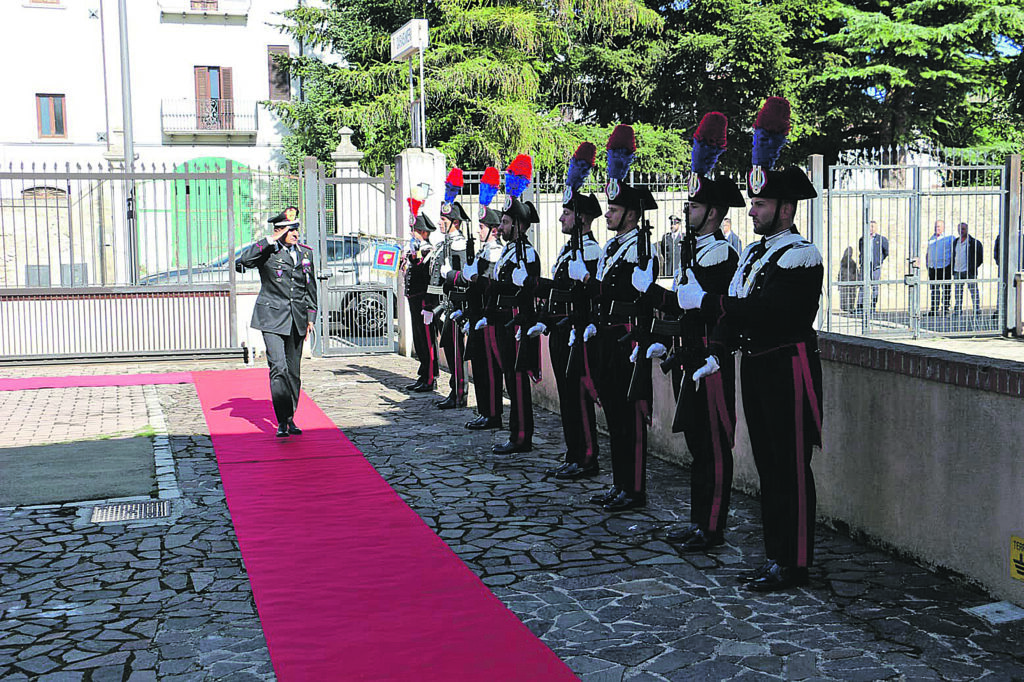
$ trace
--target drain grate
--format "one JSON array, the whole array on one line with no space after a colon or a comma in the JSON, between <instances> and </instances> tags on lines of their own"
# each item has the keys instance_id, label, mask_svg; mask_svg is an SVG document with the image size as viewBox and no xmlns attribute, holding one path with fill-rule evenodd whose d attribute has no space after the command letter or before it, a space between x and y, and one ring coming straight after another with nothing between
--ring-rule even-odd
<instances>
[{"instance_id":1,"label":"drain grate","mask_svg":"<svg viewBox=\"0 0 1024 682\"><path fill-rule=\"evenodd\" d=\"M986 620L993 625L997 625L1024 620L1024 609L1006 601L1002 601L964 609L964 610Z\"/></svg>"},{"instance_id":2,"label":"drain grate","mask_svg":"<svg viewBox=\"0 0 1024 682\"><path fill-rule=\"evenodd\" d=\"M100 523L134 521L160 518L170 516L170 500L164 500L112 504L94 507L91 518L91 523Z\"/></svg>"}]
</instances>

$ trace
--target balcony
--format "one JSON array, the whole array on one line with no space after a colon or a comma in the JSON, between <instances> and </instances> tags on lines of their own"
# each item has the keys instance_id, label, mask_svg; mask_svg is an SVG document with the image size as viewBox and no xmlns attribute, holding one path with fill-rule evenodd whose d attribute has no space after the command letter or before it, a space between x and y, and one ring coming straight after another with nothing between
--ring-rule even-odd
<instances>
[{"instance_id":1,"label":"balcony","mask_svg":"<svg viewBox=\"0 0 1024 682\"><path fill-rule=\"evenodd\" d=\"M258 130L258 104L254 101L244 101L229 99L192 99L183 98L161 100L161 129L166 142L184 144L255 144Z\"/></svg>"},{"instance_id":2,"label":"balcony","mask_svg":"<svg viewBox=\"0 0 1024 682\"><path fill-rule=\"evenodd\" d=\"M160 8L162 22L171 23L205 23L245 25L251 5L251 0L157 0Z\"/></svg>"}]
</instances>

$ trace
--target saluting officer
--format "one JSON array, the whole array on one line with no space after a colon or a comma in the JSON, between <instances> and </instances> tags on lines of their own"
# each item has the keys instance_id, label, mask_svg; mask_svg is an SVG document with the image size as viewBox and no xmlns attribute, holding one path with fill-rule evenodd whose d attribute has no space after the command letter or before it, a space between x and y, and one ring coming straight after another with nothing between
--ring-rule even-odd
<instances>
[{"instance_id":1,"label":"saluting officer","mask_svg":"<svg viewBox=\"0 0 1024 682\"><path fill-rule=\"evenodd\" d=\"M714 166L726 146L727 118L718 111L704 115L695 134L685 216L687 224L671 292L654 283L651 272L638 269L633 272L633 285L639 291L648 293L659 310L675 321L672 337L673 352L664 363L672 368L677 401L673 432L683 432L692 460L690 471L691 492L690 525L667 533L667 540L681 542L680 551L701 552L723 544L730 501L733 470L732 450L735 427L735 369L730 350L724 347L709 348L706 340L713 337L714 320L706 322L697 311L682 313L675 292L681 282L683 269L688 267L706 292L713 294L725 294L736 269L739 255L719 228L731 207L745 207L745 201L736 184L726 176L714 177ZM648 357L664 357L667 353L666 346L656 342L647 351Z\"/></svg>"},{"instance_id":2,"label":"saluting officer","mask_svg":"<svg viewBox=\"0 0 1024 682\"><path fill-rule=\"evenodd\" d=\"M270 370L270 386L273 406L278 425L276 437L302 434L294 419L301 387L300 368L303 342L313 328L317 315L317 294L312 248L299 242L298 208L289 207L268 221L273 227L272 234L248 246L240 255L236 263L236 269L257 268L260 275L261 287L252 316L251 326L262 331Z\"/></svg>"},{"instance_id":3,"label":"saluting officer","mask_svg":"<svg viewBox=\"0 0 1024 682\"><path fill-rule=\"evenodd\" d=\"M755 120L753 168L747 177L754 231L763 238L746 247L726 294L707 295L696 276L678 288L678 302L683 309L699 309L706 320L720 320L714 333L742 349L741 373L743 402L753 453L760 479L762 515L767 563L749 576L748 587L758 591L772 591L806 584L813 557L816 497L811 464L812 446L821 444L821 368L814 324L822 291L823 269L820 251L800 235L793 223L798 201L817 197L816 191L801 168L773 168L790 127L790 105L784 98L770 97Z\"/></svg>"},{"instance_id":4,"label":"saluting officer","mask_svg":"<svg viewBox=\"0 0 1024 682\"><path fill-rule=\"evenodd\" d=\"M656 209L657 203L647 187L631 187L625 181L636 150L634 132L629 125L618 125L607 142L609 180L606 190L608 208L605 214L607 227L616 234L607 242L597 267L596 277L590 278L583 258L574 258L568 274L577 281L587 281L592 296L597 299L599 324L587 324L582 339L585 343L595 336L601 370L597 388L608 428L613 470L613 486L606 492L592 497L591 501L609 511L621 511L646 505L646 474L647 432L651 407L648 396L629 397L629 389L634 369L630 354L637 348L635 343L623 343L622 339L631 333L638 313L637 295L631 283L632 273L639 263L641 247L649 247L649 236L641 233L640 224L644 211ZM646 244L640 245L640 239L648 239Z\"/></svg>"},{"instance_id":5,"label":"saluting officer","mask_svg":"<svg viewBox=\"0 0 1024 682\"><path fill-rule=\"evenodd\" d=\"M566 448L563 464L545 471L559 480L570 480L594 476L599 473L597 432L595 414L597 395L591 359L582 340L582 334L591 317L591 301L585 286L569 278L569 266L576 255L581 255L590 276L595 275L602 250L592 233L592 223L603 212L595 194L583 194L580 190L594 165L596 148L592 143L583 142L570 160L560 219L561 231L570 238L563 246L552 268L552 279L541 279L538 297L545 299L546 319L530 329L530 336L549 333L549 355L558 393L560 414Z\"/></svg>"},{"instance_id":6,"label":"saluting officer","mask_svg":"<svg viewBox=\"0 0 1024 682\"><path fill-rule=\"evenodd\" d=\"M433 311L427 308L429 304L427 294L430 278L430 265L433 254L433 248L430 243L430 235L437 229L429 217L421 212L422 202L409 197L410 215L409 220L411 236L405 251L403 266L405 270L405 291L410 311L414 351L419 361L416 381L404 388L413 392L429 392L434 390L436 378L439 372L438 368L436 342L432 322Z\"/></svg>"}]
</instances>

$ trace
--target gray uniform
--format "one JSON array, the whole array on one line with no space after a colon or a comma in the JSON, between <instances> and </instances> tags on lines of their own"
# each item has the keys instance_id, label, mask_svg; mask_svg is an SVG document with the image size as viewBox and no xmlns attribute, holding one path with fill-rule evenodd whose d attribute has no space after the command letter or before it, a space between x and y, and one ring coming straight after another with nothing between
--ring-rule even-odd
<instances>
[{"instance_id":1,"label":"gray uniform","mask_svg":"<svg viewBox=\"0 0 1024 682\"><path fill-rule=\"evenodd\" d=\"M247 247L239 257L239 264L244 268L257 268L260 274L261 286L250 325L262 331L267 348L271 392L275 414L279 424L285 424L294 415L300 392L300 367L302 344L305 339L307 324L315 321L317 314L317 294L312 250L302 243L290 248L278 243L263 239Z\"/></svg>"}]
</instances>

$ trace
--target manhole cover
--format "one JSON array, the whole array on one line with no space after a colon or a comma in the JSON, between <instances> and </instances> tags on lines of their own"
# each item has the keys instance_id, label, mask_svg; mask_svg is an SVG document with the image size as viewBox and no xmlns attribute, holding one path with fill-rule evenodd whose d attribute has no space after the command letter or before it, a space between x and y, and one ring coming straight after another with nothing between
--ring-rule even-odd
<instances>
[{"instance_id":1,"label":"manhole cover","mask_svg":"<svg viewBox=\"0 0 1024 682\"><path fill-rule=\"evenodd\" d=\"M114 504L95 507L91 517L91 523L100 523L134 521L159 518L169 516L170 512L170 502L166 500L150 501Z\"/></svg>"},{"instance_id":2,"label":"manhole cover","mask_svg":"<svg viewBox=\"0 0 1024 682\"><path fill-rule=\"evenodd\" d=\"M964 610L984 619L995 625L1018 621L1024 619L1024 609L1006 601L1002 601L964 609Z\"/></svg>"}]
</instances>

